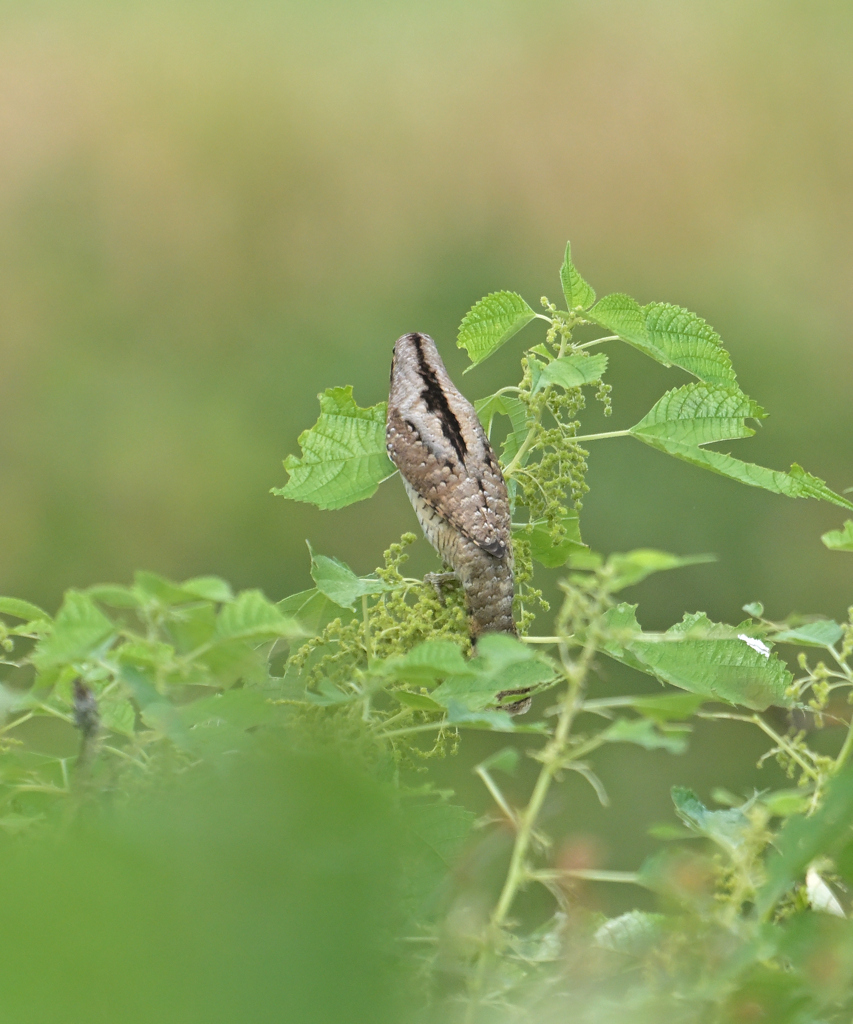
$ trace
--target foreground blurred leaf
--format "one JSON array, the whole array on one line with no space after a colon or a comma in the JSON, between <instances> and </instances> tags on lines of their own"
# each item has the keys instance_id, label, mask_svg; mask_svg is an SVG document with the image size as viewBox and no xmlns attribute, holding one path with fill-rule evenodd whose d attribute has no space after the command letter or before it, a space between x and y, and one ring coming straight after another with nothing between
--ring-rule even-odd
<instances>
[{"instance_id":1,"label":"foreground blurred leaf","mask_svg":"<svg viewBox=\"0 0 853 1024\"><path fill-rule=\"evenodd\" d=\"M456 345L466 350L473 366L486 359L536 316L535 312L519 294L507 291L502 291L489 294L474 305L464 317L460 326Z\"/></svg>"},{"instance_id":2,"label":"foreground blurred leaf","mask_svg":"<svg viewBox=\"0 0 853 1024\"><path fill-rule=\"evenodd\" d=\"M684 787L674 786L671 791L672 799L679 817L689 829L710 839L730 853L737 851L743 844L745 836L750 827L749 819L741 808L711 811L701 802L693 791Z\"/></svg>"},{"instance_id":3,"label":"foreground blurred leaf","mask_svg":"<svg viewBox=\"0 0 853 1024\"><path fill-rule=\"evenodd\" d=\"M279 609L258 590L248 590L240 593L235 601L224 606L216 619L216 637L220 640L263 640L278 637L296 637L302 635L302 630L295 620L284 616Z\"/></svg>"},{"instance_id":4,"label":"foreground blurred leaf","mask_svg":"<svg viewBox=\"0 0 853 1024\"><path fill-rule=\"evenodd\" d=\"M89 596L78 591L69 590L56 617L52 634L39 642L32 657L33 662L41 671L60 664L83 660L108 639L115 629L111 620L99 610Z\"/></svg>"},{"instance_id":5,"label":"foreground blurred leaf","mask_svg":"<svg viewBox=\"0 0 853 1024\"><path fill-rule=\"evenodd\" d=\"M686 752L691 728L684 726L663 727L650 718L626 719L618 719L600 735L609 743L632 743L648 750L663 749L674 754L680 754Z\"/></svg>"},{"instance_id":6,"label":"foreground blurred leaf","mask_svg":"<svg viewBox=\"0 0 853 1024\"><path fill-rule=\"evenodd\" d=\"M842 530L829 531L821 536L822 541L826 547L832 550L849 551L853 551L853 520L846 520Z\"/></svg>"},{"instance_id":7,"label":"foreground blurred leaf","mask_svg":"<svg viewBox=\"0 0 853 1024\"><path fill-rule=\"evenodd\" d=\"M284 488L273 488L272 493L291 499L312 503L323 509L337 509L371 496L380 483L395 473L396 469L387 456L385 435L386 403L381 403L369 408L360 408L354 402L351 386L328 389L319 396L321 413L316 425L299 435L298 442L302 449L302 458L289 455L283 463L290 477Z\"/></svg>"},{"instance_id":8,"label":"foreground blurred leaf","mask_svg":"<svg viewBox=\"0 0 853 1024\"><path fill-rule=\"evenodd\" d=\"M728 384L736 386L736 379L728 353L722 345L719 335L702 318L680 307L663 303L652 303L642 307L629 296L617 293L603 297L587 316L665 366L677 365L702 380L714 384Z\"/></svg>"},{"instance_id":9,"label":"foreground blurred leaf","mask_svg":"<svg viewBox=\"0 0 853 1024\"><path fill-rule=\"evenodd\" d=\"M12 616L25 621L50 620L49 614L37 606L29 602L20 599L8 597L0 597L0 613Z\"/></svg>"}]
</instances>

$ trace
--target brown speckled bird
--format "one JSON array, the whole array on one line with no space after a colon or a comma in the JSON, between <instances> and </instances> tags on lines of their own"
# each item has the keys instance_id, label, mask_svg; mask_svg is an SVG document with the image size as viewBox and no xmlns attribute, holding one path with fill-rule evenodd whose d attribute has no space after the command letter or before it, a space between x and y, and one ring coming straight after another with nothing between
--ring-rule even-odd
<instances>
[{"instance_id":1,"label":"brown speckled bird","mask_svg":"<svg viewBox=\"0 0 853 1024\"><path fill-rule=\"evenodd\" d=\"M424 533L444 561L452 567L462 584L470 613L471 636L474 641L485 631L517 635L512 613L513 585L513 562L510 508L506 484L496 457L471 403L459 392L450 379L432 337L413 332L399 338L394 347L386 433L388 454L399 470Z\"/></svg>"}]
</instances>

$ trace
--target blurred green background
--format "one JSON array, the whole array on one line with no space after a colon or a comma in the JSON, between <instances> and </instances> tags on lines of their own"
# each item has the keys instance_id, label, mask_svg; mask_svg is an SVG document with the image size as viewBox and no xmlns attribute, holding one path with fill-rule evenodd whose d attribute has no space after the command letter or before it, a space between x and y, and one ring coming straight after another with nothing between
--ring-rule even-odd
<instances>
[{"instance_id":1,"label":"blurred green background","mask_svg":"<svg viewBox=\"0 0 853 1024\"><path fill-rule=\"evenodd\" d=\"M502 287L556 298L562 247L570 237L576 262L597 289L686 305L720 330L746 392L772 413L758 437L731 447L742 457L781 469L795 460L839 490L853 486L853 286L853 12L847 3L713 0L674 3L436 0L430 4L379 2L58 3L4 3L0 14L0 590L56 608L65 587L126 580L137 567L179 578L211 572L279 598L309 585L306 539L365 573L414 518L398 480L386 483L372 502L329 514L269 496L286 478L280 462L316 417L318 390L351 382L363 406L385 398L392 342L404 331L429 331L471 399L515 380L520 339L465 379L454 331L479 296ZM601 551L653 545L680 553L715 552L720 560L646 582L636 596L646 628L666 626L688 609L736 622L744 602L761 599L773 617L795 610L842 616L853 599L851 558L825 551L818 536L845 518L834 506L790 501L702 473L625 439L594 446L582 523L585 539ZM687 761L633 750L602 755L601 768L622 818L601 816L590 793L570 788L573 830L614 828L608 866L634 866L637 851L624 845L625 825L666 814L668 781L769 784L773 771L752 775L762 741L736 727L699 736ZM655 366L629 349L612 349L613 429L634 423L680 375ZM482 798L461 767L446 765L469 802ZM434 556L421 541L411 567L434 568Z\"/></svg>"}]
</instances>

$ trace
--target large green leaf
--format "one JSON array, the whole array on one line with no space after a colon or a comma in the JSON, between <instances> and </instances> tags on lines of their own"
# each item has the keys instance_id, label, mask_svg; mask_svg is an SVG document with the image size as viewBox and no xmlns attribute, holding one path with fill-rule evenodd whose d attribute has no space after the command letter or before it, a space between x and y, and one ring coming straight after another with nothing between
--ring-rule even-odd
<instances>
[{"instance_id":1,"label":"large green leaf","mask_svg":"<svg viewBox=\"0 0 853 1024\"><path fill-rule=\"evenodd\" d=\"M535 312L519 294L507 291L502 291L489 294L474 305L465 316L460 326L457 341L458 347L466 350L473 365L478 364L487 358L536 316Z\"/></svg>"},{"instance_id":2,"label":"large green leaf","mask_svg":"<svg viewBox=\"0 0 853 1024\"><path fill-rule=\"evenodd\" d=\"M40 671L65 663L82 661L105 643L115 629L110 619L100 611L88 595L74 590L69 590L56 617L52 633L37 645L32 660Z\"/></svg>"},{"instance_id":3,"label":"large green leaf","mask_svg":"<svg viewBox=\"0 0 853 1024\"><path fill-rule=\"evenodd\" d=\"M351 386L330 389L319 395L321 414L316 424L299 436L298 441L302 449L302 458L289 455L283 463L290 477L285 487L273 489L272 493L291 499L312 503L323 509L337 509L371 496L380 483L397 472L387 455L385 434L386 402L367 408L360 408L354 402Z\"/></svg>"},{"instance_id":4,"label":"large green leaf","mask_svg":"<svg viewBox=\"0 0 853 1024\"><path fill-rule=\"evenodd\" d=\"M309 542L308 546L311 554L311 574L319 591L340 607L352 610L357 600L364 596L378 595L396 588L374 577L358 577L348 566L337 559L322 555L315 554Z\"/></svg>"},{"instance_id":5,"label":"large green leaf","mask_svg":"<svg viewBox=\"0 0 853 1024\"><path fill-rule=\"evenodd\" d=\"M555 384L567 389L581 386L599 381L606 370L608 361L607 356L602 353L591 355L585 352L578 352L554 359L542 368L531 392L535 394L548 384Z\"/></svg>"},{"instance_id":6,"label":"large green leaf","mask_svg":"<svg viewBox=\"0 0 853 1024\"><path fill-rule=\"evenodd\" d=\"M638 423L630 429L631 434L651 445L661 447L672 442L687 445L699 446L712 442L752 436L756 431L746 425L745 418L761 419L766 415L763 409L745 396L736 388L699 383L692 383L682 387L668 391Z\"/></svg>"},{"instance_id":7,"label":"large green leaf","mask_svg":"<svg viewBox=\"0 0 853 1024\"><path fill-rule=\"evenodd\" d=\"M702 380L711 383L736 386L736 379L728 353L723 347L718 334L699 316L680 307L662 303L652 303L641 308L630 296L617 293L603 297L587 315L596 322L665 366L677 365Z\"/></svg>"},{"instance_id":8,"label":"large green leaf","mask_svg":"<svg viewBox=\"0 0 853 1024\"><path fill-rule=\"evenodd\" d=\"M742 634L738 635L732 627L711 622L704 614L686 615L683 620L662 634L642 633L633 614L634 606L620 604L606 618L608 630L601 649L609 656L689 692L711 699L764 711L769 705L788 706L791 702L785 691L793 679L784 662L770 655L768 648Z\"/></svg>"},{"instance_id":9,"label":"large green leaf","mask_svg":"<svg viewBox=\"0 0 853 1024\"><path fill-rule=\"evenodd\" d=\"M822 541L826 547L832 550L849 551L853 551L853 520L846 520L842 530L829 531L821 536Z\"/></svg>"},{"instance_id":10,"label":"large green leaf","mask_svg":"<svg viewBox=\"0 0 853 1024\"><path fill-rule=\"evenodd\" d=\"M563 264L560 273L561 283L569 312L577 308L586 309L594 303L596 296L594 290L579 274L572 261L570 243L567 242Z\"/></svg>"}]
</instances>

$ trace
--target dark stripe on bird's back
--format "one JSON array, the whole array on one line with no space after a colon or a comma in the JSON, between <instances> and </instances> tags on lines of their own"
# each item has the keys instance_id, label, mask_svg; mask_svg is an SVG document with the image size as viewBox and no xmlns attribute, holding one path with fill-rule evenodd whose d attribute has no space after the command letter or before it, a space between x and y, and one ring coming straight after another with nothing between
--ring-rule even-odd
<instances>
[{"instance_id":1,"label":"dark stripe on bird's back","mask_svg":"<svg viewBox=\"0 0 853 1024\"><path fill-rule=\"evenodd\" d=\"M441 421L443 434L450 442L463 463L468 449L458 419L450 407L446 396L438 380L435 372L426 361L421 342L421 335L411 333L410 338L414 345L418 357L419 375L424 385L421 395L429 411L437 415Z\"/></svg>"}]
</instances>

